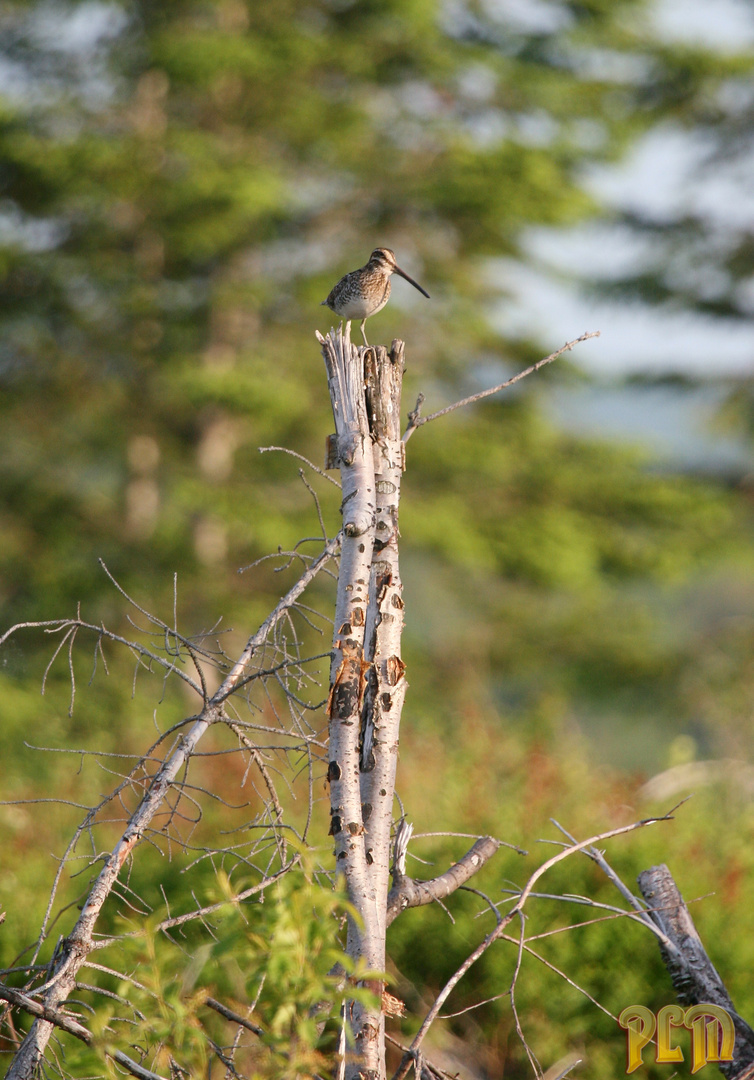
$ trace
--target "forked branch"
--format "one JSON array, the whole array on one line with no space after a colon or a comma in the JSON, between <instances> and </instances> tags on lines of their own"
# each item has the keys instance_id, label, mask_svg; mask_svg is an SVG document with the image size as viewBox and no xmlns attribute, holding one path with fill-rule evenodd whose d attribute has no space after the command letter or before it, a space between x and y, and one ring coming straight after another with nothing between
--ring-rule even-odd
<instances>
[{"instance_id":1,"label":"forked branch","mask_svg":"<svg viewBox=\"0 0 754 1080\"><path fill-rule=\"evenodd\" d=\"M669 814L661 817L645 819L617 829L611 830L565 848L542 864L530 877L518 897L517 903L506 915L502 917L495 927L464 961L441 989L395 1073L392 1080L404 1080L415 1063L422 1044L432 1025L439 1015L443 1005L452 991L478 959L499 939L505 936L505 931L513 920L522 916L527 901L532 894L537 881L554 866L577 853L613 837L631 832L671 818Z\"/></svg>"},{"instance_id":2,"label":"forked branch","mask_svg":"<svg viewBox=\"0 0 754 1080\"><path fill-rule=\"evenodd\" d=\"M463 885L481 869L500 847L500 841L488 836L480 838L462 858L441 875L426 881L413 879L400 872L397 857L393 877L393 885L388 896L387 905L387 925L389 926L402 911L446 898Z\"/></svg>"},{"instance_id":3,"label":"forked branch","mask_svg":"<svg viewBox=\"0 0 754 1080\"><path fill-rule=\"evenodd\" d=\"M275 626L288 616L309 584L336 553L341 539L337 536L328 542L321 553L280 601L254 634L250 636L243 650L231 667L217 691L208 699L186 733L181 735L157 772L150 780L145 793L129 819L119 839L107 857L83 905L73 930L61 944L48 979L42 987L35 988L35 994L43 993L41 1009L10 1065L5 1080L27 1080L35 1074L57 1022L48 1017L55 1015L76 986L76 975L94 947L94 930L103 906L113 890L123 866L144 835L194 753L200 741L212 725L224 719L224 703L243 682L255 652L262 647ZM10 633L35 624L20 624L2 638L6 641Z\"/></svg>"}]
</instances>

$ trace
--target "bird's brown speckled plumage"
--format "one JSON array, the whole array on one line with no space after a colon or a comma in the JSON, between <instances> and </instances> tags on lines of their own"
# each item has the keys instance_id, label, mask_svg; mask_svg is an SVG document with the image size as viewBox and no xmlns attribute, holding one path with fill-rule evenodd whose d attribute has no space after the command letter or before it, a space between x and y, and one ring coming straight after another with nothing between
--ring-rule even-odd
<instances>
[{"instance_id":1,"label":"bird's brown speckled plumage","mask_svg":"<svg viewBox=\"0 0 754 1080\"><path fill-rule=\"evenodd\" d=\"M367 318L379 311L387 304L391 291L390 277L394 272L400 275L428 298L429 294L415 281L398 267L392 250L385 248L375 248L367 264L361 268L345 275L333 288L327 298L321 303L327 306L339 316L347 320L359 319L364 343L368 346L364 326Z\"/></svg>"}]
</instances>

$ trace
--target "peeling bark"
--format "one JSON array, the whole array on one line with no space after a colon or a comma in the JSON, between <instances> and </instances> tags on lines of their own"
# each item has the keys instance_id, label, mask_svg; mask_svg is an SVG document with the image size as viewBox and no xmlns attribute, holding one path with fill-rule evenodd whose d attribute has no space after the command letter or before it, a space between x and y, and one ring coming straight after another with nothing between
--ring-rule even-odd
<instances>
[{"instance_id":1,"label":"peeling bark","mask_svg":"<svg viewBox=\"0 0 754 1080\"><path fill-rule=\"evenodd\" d=\"M336 453L341 472L343 498L342 505L344 534L349 537L360 537L372 531L374 524L374 473L369 425L364 394L364 352L350 343L350 329L348 325L345 332L331 333L325 339L318 333L327 369L328 382L336 427ZM328 440L327 457L329 463L333 457L333 439Z\"/></svg>"},{"instance_id":2,"label":"peeling bark","mask_svg":"<svg viewBox=\"0 0 754 1080\"><path fill-rule=\"evenodd\" d=\"M408 685L401 650L404 608L398 546L398 517L405 448L400 431L400 405L405 345L396 339L389 352L384 346L356 349L345 334L332 332L322 341L337 432L327 440L327 463L340 466L344 499L344 531L336 608L329 702L330 742L328 775L331 796L330 831L334 837L336 866L345 875L348 897L361 918L349 924L347 952L377 974L386 970L386 932L389 924L403 909L448 895L471 877L498 848L498 841L482 838L457 865L430 883L413 882L399 870L390 894L391 835L401 714ZM343 1070L344 1080L385 1080L385 1012L399 1015L398 1005L381 980L371 977L361 984L375 993L379 1004L373 1008L352 1000L346 1004L354 1045ZM349 400L350 394L360 394L360 401ZM410 826L401 833L408 842Z\"/></svg>"},{"instance_id":3,"label":"peeling bark","mask_svg":"<svg viewBox=\"0 0 754 1080\"><path fill-rule=\"evenodd\" d=\"M370 663L364 655L375 527L374 491L375 487L372 445L364 393L364 352L351 345L349 334L331 332L322 342L336 428L338 463L341 473L344 530L336 602L328 710L329 722L330 833L334 836L336 869L345 876L347 894L360 919L349 921L347 947L349 955L371 969L384 968L384 932L381 936L373 886L372 861L368 859L359 782L361 747L361 720ZM380 1078L380 1049L381 1013L350 1002L347 1011L354 1036L356 1063L347 1065L345 1075L350 1080L360 1074ZM333 439L328 440L330 457ZM377 944L382 937L383 953Z\"/></svg>"}]
</instances>

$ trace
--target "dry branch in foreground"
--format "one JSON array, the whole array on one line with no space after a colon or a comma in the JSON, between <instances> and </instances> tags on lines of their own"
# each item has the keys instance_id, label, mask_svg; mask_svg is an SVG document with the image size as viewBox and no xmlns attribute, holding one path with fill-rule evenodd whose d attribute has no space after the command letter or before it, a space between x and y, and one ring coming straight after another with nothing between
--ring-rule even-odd
<instances>
[{"instance_id":1,"label":"dry branch in foreground","mask_svg":"<svg viewBox=\"0 0 754 1080\"><path fill-rule=\"evenodd\" d=\"M660 950L680 1003L684 1005L711 1004L721 1007L731 1016L735 1030L735 1043L732 1061L719 1063L720 1071L730 1080L747 1080L754 1070L754 1031L737 1013L721 978L707 954L685 903L667 866L662 864L642 872L638 879L641 892L648 905L648 914L672 944L673 948L667 948L660 942Z\"/></svg>"}]
</instances>

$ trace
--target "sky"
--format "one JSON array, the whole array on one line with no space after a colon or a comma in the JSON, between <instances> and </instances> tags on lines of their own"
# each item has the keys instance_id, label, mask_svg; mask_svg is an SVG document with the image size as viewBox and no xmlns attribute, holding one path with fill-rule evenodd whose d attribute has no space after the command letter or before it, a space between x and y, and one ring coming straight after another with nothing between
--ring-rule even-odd
<instances>
[{"instance_id":1,"label":"sky","mask_svg":"<svg viewBox=\"0 0 754 1080\"><path fill-rule=\"evenodd\" d=\"M535 333L547 348L553 349L587 331L600 330L600 339L579 350L573 360L588 373L599 378L613 378L635 374L661 375L669 372L699 377L742 376L754 372L754 326L677 311L657 311L640 304L611 303L581 295L576 287L542 271L516 265L503 269L503 279L510 295L496 315L495 322L502 333L531 337ZM582 266L588 265L590 252L583 253L589 235L538 240L561 265L579 260ZM594 236L594 260L602 256L602 247Z\"/></svg>"}]
</instances>

